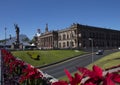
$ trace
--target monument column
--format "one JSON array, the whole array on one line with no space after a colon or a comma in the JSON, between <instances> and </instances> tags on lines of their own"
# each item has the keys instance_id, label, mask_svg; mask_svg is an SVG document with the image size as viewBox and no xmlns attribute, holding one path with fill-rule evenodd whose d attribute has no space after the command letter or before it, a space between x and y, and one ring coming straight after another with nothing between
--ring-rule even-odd
<instances>
[{"instance_id":1,"label":"monument column","mask_svg":"<svg viewBox=\"0 0 120 85\"><path fill-rule=\"evenodd\" d=\"M17 24L14 24L16 32L16 39L15 48L19 48L20 43L19 38L19 32L20 32L19 28Z\"/></svg>"}]
</instances>

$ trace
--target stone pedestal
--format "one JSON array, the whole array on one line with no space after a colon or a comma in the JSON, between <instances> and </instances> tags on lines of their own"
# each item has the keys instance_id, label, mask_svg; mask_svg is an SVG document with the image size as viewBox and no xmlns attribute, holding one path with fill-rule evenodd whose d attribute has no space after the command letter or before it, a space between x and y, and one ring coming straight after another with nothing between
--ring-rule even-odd
<instances>
[{"instance_id":1,"label":"stone pedestal","mask_svg":"<svg viewBox=\"0 0 120 85\"><path fill-rule=\"evenodd\" d=\"M11 47L13 49L18 49L22 50L23 48L23 44L22 43L18 44L13 43Z\"/></svg>"}]
</instances>

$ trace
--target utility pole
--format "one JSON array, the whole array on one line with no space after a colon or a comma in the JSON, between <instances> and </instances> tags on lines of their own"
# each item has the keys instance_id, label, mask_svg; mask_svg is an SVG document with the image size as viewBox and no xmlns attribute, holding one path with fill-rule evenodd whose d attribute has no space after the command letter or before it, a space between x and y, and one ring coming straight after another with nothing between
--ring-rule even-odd
<instances>
[{"instance_id":1,"label":"utility pole","mask_svg":"<svg viewBox=\"0 0 120 85\"><path fill-rule=\"evenodd\" d=\"M70 47L72 50L72 43L73 45L72 39L73 37L72 32L72 28L69 30L71 30L70 37Z\"/></svg>"},{"instance_id":2,"label":"utility pole","mask_svg":"<svg viewBox=\"0 0 120 85\"><path fill-rule=\"evenodd\" d=\"M94 62L93 51L93 39L91 38L88 39L91 41L92 49L92 64Z\"/></svg>"}]
</instances>

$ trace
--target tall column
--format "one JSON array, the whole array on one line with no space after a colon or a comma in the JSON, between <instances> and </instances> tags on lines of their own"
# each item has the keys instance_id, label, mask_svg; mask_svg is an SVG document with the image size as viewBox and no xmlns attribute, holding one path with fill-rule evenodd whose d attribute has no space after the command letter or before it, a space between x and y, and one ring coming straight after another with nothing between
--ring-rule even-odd
<instances>
[{"instance_id":1,"label":"tall column","mask_svg":"<svg viewBox=\"0 0 120 85\"><path fill-rule=\"evenodd\" d=\"M19 34L20 30L17 24L13 25L15 26L16 32L16 45L18 49L19 47L19 43L20 45L19 38Z\"/></svg>"}]
</instances>

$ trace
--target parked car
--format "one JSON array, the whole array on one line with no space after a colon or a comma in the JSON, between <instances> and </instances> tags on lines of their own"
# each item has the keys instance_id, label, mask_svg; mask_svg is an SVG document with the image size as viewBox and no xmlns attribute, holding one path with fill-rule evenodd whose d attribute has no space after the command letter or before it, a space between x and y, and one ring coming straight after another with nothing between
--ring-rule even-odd
<instances>
[{"instance_id":1,"label":"parked car","mask_svg":"<svg viewBox=\"0 0 120 85\"><path fill-rule=\"evenodd\" d=\"M102 55L104 51L105 50L98 50L96 53L96 55Z\"/></svg>"}]
</instances>

